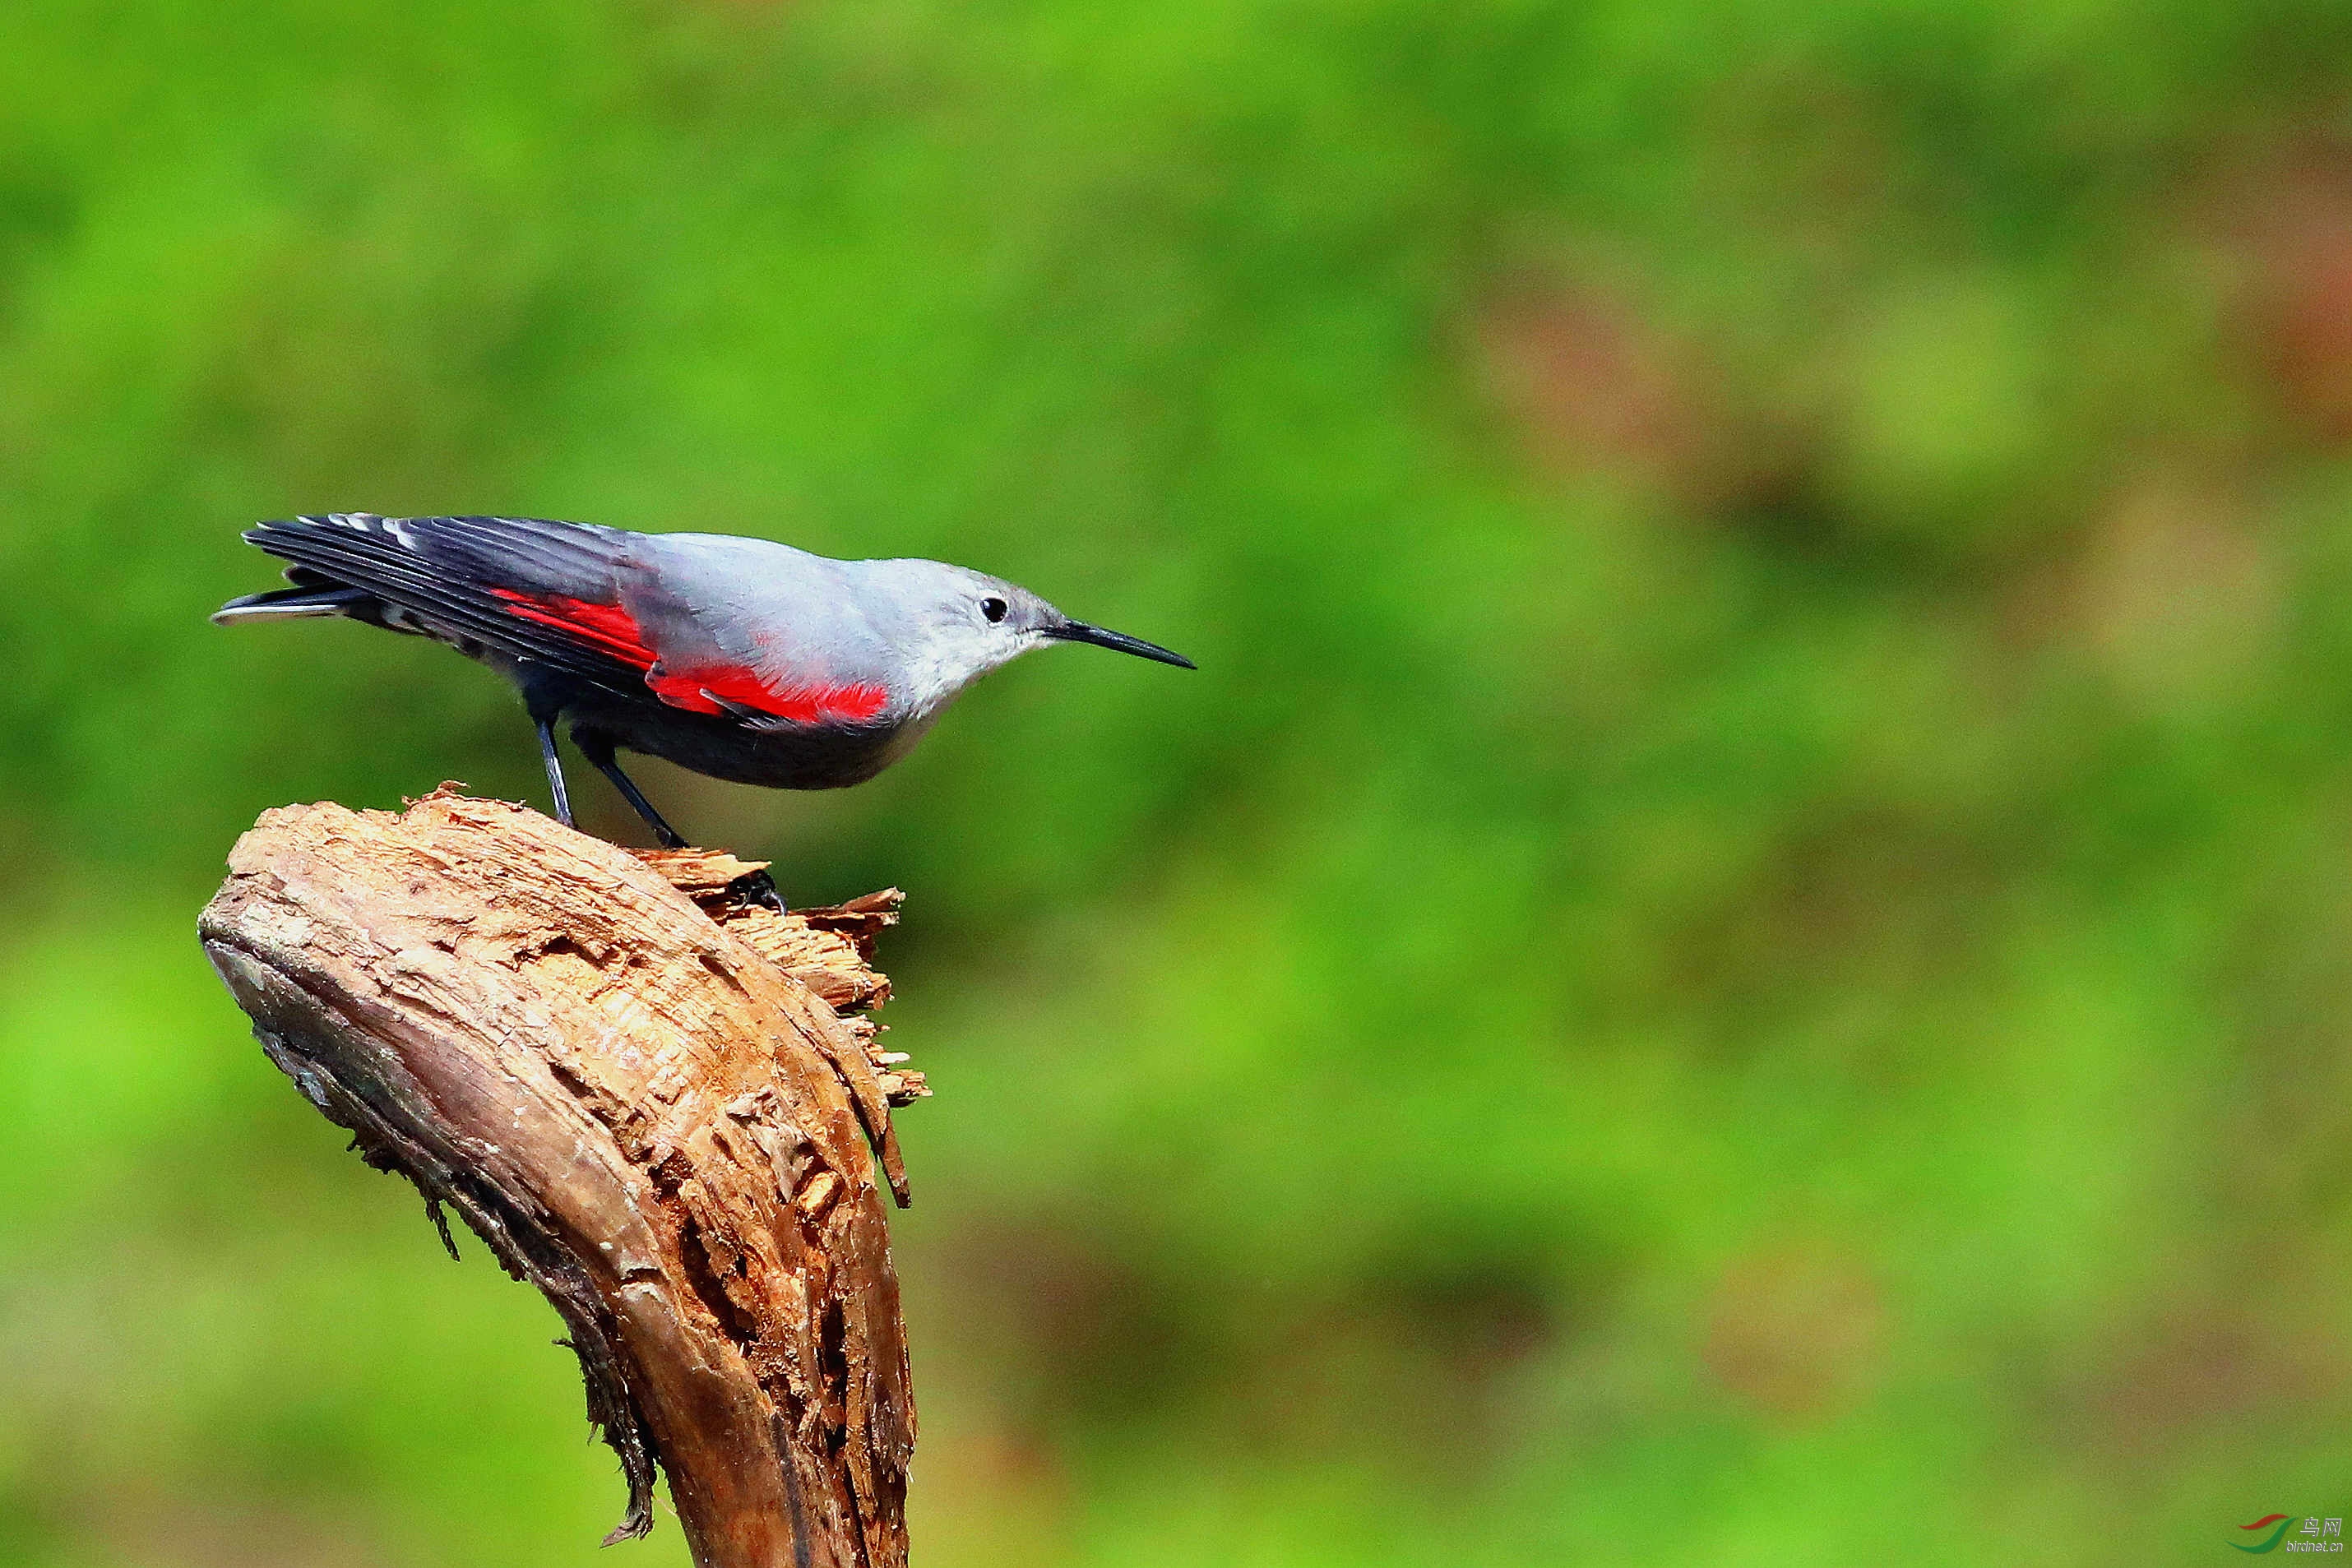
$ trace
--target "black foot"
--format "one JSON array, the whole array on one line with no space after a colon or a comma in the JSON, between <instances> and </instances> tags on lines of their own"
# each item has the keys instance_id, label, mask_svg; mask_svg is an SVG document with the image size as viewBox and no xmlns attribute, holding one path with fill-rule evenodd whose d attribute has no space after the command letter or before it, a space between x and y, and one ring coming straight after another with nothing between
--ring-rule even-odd
<instances>
[{"instance_id":1,"label":"black foot","mask_svg":"<svg viewBox=\"0 0 2352 1568\"><path fill-rule=\"evenodd\" d=\"M768 872L761 870L747 873L736 879L728 885L725 893L731 901L741 904L763 905L780 915L788 913L787 907Z\"/></svg>"}]
</instances>

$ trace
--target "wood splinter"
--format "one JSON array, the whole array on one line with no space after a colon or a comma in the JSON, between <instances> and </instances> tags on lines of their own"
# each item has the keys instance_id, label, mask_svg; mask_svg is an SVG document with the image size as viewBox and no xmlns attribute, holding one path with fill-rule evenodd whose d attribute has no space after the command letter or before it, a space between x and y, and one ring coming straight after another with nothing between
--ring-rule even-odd
<instances>
[{"instance_id":1,"label":"wood splinter","mask_svg":"<svg viewBox=\"0 0 2352 1568\"><path fill-rule=\"evenodd\" d=\"M654 1466L665 1469L694 1560L707 1568L902 1568L908 1552L902 1504L916 1427L902 1323L875 1165L902 1205L908 1195L888 1112L929 1092L861 1015L888 998L888 982L871 967L873 938L897 919L897 891L782 917L732 891L759 866L703 850L633 852L564 828L520 806L460 797L446 787L398 814L319 804L268 810L235 847L229 877L199 922L205 950L272 1059L373 1165L414 1180L447 1239L442 1207L456 1209L514 1276L537 1285L564 1321L586 1382L589 1414L620 1458L630 1497L614 1542L651 1529Z\"/></svg>"}]
</instances>

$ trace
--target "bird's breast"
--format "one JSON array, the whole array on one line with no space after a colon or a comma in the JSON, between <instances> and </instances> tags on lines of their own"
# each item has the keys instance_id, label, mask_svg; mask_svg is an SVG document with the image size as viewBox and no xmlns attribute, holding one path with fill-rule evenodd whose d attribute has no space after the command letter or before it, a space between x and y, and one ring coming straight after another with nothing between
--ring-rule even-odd
<instances>
[{"instance_id":1,"label":"bird's breast","mask_svg":"<svg viewBox=\"0 0 2352 1568\"><path fill-rule=\"evenodd\" d=\"M893 718L887 708L867 720L830 719L745 722L722 711L707 714L658 702L601 703L591 697L571 709L575 723L602 731L628 749L658 757L695 772L730 781L768 788L810 789L842 788L866 781L906 753L926 727Z\"/></svg>"}]
</instances>

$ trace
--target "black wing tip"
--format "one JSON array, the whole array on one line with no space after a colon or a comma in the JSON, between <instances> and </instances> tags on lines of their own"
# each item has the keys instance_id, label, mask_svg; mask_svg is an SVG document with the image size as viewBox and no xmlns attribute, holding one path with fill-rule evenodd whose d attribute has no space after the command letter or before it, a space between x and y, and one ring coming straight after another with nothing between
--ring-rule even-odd
<instances>
[{"instance_id":1,"label":"black wing tip","mask_svg":"<svg viewBox=\"0 0 2352 1568\"><path fill-rule=\"evenodd\" d=\"M243 541L268 550L275 540L357 535L387 539L413 550L425 541L475 542L510 546L528 541L605 554L631 536L625 530L593 523L486 514L438 514L394 517L362 510L320 514L299 514L290 518L263 520L242 531Z\"/></svg>"},{"instance_id":2,"label":"black wing tip","mask_svg":"<svg viewBox=\"0 0 2352 1568\"><path fill-rule=\"evenodd\" d=\"M306 526L342 525L346 519L356 521L361 519L382 520L374 514L361 512L341 512L321 514L296 514L289 517L266 518L257 522L249 531L281 530L297 528Z\"/></svg>"},{"instance_id":3,"label":"black wing tip","mask_svg":"<svg viewBox=\"0 0 2352 1568\"><path fill-rule=\"evenodd\" d=\"M379 515L364 511L324 514L299 514L289 518L265 519L245 529L241 537L247 542L258 544L270 538L301 534L322 528L358 529L371 531L387 519Z\"/></svg>"}]
</instances>

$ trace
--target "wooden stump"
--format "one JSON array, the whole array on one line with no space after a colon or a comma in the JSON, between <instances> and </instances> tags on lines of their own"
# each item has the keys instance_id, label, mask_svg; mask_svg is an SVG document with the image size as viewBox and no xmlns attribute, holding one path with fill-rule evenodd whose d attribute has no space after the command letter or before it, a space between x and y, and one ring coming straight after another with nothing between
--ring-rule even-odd
<instances>
[{"instance_id":1,"label":"wooden stump","mask_svg":"<svg viewBox=\"0 0 2352 1568\"><path fill-rule=\"evenodd\" d=\"M896 919L897 892L785 917L743 901L736 881L759 868L708 851L632 853L507 803L466 799L445 789L397 814L318 804L269 810L234 849L230 877L201 917L204 946L271 1058L374 1166L410 1176L448 1240L442 1207L455 1208L514 1276L537 1284L564 1320L586 1381L590 1416L620 1457L630 1496L615 1541L650 1529L654 1465L665 1469L696 1562L710 1568L898 1568L907 1557L902 1500L916 1425L897 1286L874 1167L908 1201L889 1109L929 1092L853 1013L887 999L888 983L870 967L872 937Z\"/></svg>"}]
</instances>

